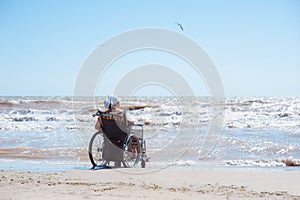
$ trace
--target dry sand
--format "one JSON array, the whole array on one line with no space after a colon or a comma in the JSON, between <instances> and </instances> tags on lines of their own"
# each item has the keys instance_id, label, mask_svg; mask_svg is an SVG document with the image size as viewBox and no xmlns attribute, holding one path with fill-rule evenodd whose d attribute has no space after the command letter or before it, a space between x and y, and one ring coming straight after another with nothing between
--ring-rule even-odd
<instances>
[{"instance_id":1,"label":"dry sand","mask_svg":"<svg viewBox=\"0 0 300 200\"><path fill-rule=\"evenodd\" d=\"M169 168L155 171L152 169L112 169L90 170L78 170L62 172L42 172L9 171L3 170L0 171L0 199L103 199L300 199L300 170L283 170L261 169L242 169L214 168L210 169L206 168Z\"/></svg>"}]
</instances>

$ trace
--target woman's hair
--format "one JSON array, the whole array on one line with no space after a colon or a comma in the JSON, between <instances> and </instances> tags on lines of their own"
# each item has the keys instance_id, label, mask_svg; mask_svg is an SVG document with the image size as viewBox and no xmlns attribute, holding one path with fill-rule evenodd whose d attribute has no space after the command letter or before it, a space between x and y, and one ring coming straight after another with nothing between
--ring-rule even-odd
<instances>
[{"instance_id":1,"label":"woman's hair","mask_svg":"<svg viewBox=\"0 0 300 200\"><path fill-rule=\"evenodd\" d=\"M108 95L105 99L103 103L104 103L104 107L108 109L109 108L110 108L114 105L118 103L119 103L119 98L115 96L111 95Z\"/></svg>"}]
</instances>

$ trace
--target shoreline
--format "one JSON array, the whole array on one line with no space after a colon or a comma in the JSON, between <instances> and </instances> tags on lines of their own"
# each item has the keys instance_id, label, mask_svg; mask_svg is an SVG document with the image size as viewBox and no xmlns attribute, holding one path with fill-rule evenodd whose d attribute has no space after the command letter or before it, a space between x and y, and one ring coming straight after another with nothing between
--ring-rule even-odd
<instances>
[{"instance_id":1,"label":"shoreline","mask_svg":"<svg viewBox=\"0 0 300 200\"><path fill-rule=\"evenodd\" d=\"M274 166L274 161L270 160L269 162L273 162L273 165L271 165L264 160L260 160L263 165L258 165L258 160L250 162L246 160L245 163L251 165L244 165L240 164L241 160L233 160L238 164L228 164L224 161L203 161L195 162L191 160L180 160L173 162L169 162L153 161L147 162L146 170L153 170L157 169L161 170L166 169L211 169L248 169L284 171L296 171L300 172L299 159L284 159L279 161ZM92 166L87 158L85 159L47 159L40 159L4 158L0 158L0 170L15 171L47 172L63 172L77 170L90 170ZM136 166L138 167L134 169L137 169L141 166ZM252 165L253 163L257 165Z\"/></svg>"},{"instance_id":2,"label":"shoreline","mask_svg":"<svg viewBox=\"0 0 300 200\"><path fill-rule=\"evenodd\" d=\"M260 169L240 168L183 168L147 169L136 168L132 169L118 168L112 169L88 170L73 170L61 172L38 172L22 171L0 170L0 189L1 199L71 199L130 199L134 198L153 199L227 199L236 199L240 198L253 199L300 199L299 183L300 177L300 171Z\"/></svg>"}]
</instances>

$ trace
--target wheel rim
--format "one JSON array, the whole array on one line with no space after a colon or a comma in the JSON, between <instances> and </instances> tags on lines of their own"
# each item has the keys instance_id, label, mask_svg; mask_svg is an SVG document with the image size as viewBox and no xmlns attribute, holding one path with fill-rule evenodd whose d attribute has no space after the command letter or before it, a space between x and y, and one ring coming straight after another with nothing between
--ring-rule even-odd
<instances>
[{"instance_id":1,"label":"wheel rim","mask_svg":"<svg viewBox=\"0 0 300 200\"><path fill-rule=\"evenodd\" d=\"M138 163L140 161L141 155L140 141L139 140L137 146L136 151L133 151L132 146L132 136L130 136L130 137L127 141L124 147L123 156L124 163L125 167L135 167Z\"/></svg>"},{"instance_id":2,"label":"wheel rim","mask_svg":"<svg viewBox=\"0 0 300 200\"><path fill-rule=\"evenodd\" d=\"M90 144L89 149L90 159L94 167L95 166L101 166L106 165L107 161L103 159L103 155L104 141L102 135L100 133L96 133L92 139Z\"/></svg>"}]
</instances>

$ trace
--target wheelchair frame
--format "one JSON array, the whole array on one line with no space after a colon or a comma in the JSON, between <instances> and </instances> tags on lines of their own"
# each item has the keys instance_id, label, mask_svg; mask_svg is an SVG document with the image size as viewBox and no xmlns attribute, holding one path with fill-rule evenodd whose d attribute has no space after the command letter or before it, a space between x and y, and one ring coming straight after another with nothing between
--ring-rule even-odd
<instances>
[{"instance_id":1,"label":"wheelchair frame","mask_svg":"<svg viewBox=\"0 0 300 200\"><path fill-rule=\"evenodd\" d=\"M146 163L146 143L143 136L143 124L139 124L126 127L126 137L122 143L117 143L108 138L105 132L99 131L94 134L90 140L89 145L88 152L90 161L93 166L92 168L99 167L104 167L109 166L113 161L116 167L120 167L122 162L124 167L129 168L133 167L137 167L139 163L141 163L141 167L145 169ZM105 113L99 111L92 116L101 116ZM137 147L134 153L133 151L133 146Z\"/></svg>"}]
</instances>

